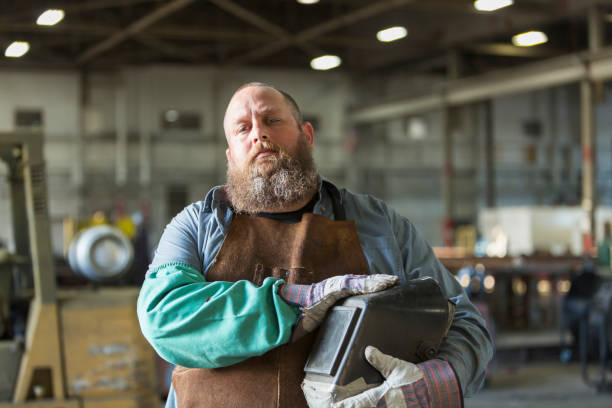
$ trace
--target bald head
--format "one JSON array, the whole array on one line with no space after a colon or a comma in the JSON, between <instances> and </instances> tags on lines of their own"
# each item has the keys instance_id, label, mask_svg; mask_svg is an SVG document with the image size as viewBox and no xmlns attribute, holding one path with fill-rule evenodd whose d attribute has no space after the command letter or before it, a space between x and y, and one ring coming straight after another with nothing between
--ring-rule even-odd
<instances>
[{"instance_id":1,"label":"bald head","mask_svg":"<svg viewBox=\"0 0 612 408\"><path fill-rule=\"evenodd\" d=\"M300 127L303 123L303 117L300 109L297 103L291 95L284 91L280 90L273 86L262 82L250 82L242 85L235 91L227 106L224 118L224 128L227 139L228 135L228 113L230 112L230 108L238 95L248 88L257 87L266 88L278 94L282 97L282 100L290 110L292 115L295 120L297 126Z\"/></svg>"}]
</instances>

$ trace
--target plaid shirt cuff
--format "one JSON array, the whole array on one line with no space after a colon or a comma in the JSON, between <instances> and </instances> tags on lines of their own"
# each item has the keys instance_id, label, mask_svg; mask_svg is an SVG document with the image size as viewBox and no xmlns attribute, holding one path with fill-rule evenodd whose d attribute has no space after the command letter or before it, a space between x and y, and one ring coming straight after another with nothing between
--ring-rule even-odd
<instances>
[{"instance_id":1,"label":"plaid shirt cuff","mask_svg":"<svg viewBox=\"0 0 612 408\"><path fill-rule=\"evenodd\" d=\"M393 401L388 401L386 396L380 400L376 406L376 408L432 408L430 396L424 379L421 379L413 383L404 385L401 388L401 401L397 399L398 395L395 395Z\"/></svg>"},{"instance_id":2,"label":"plaid shirt cuff","mask_svg":"<svg viewBox=\"0 0 612 408\"><path fill-rule=\"evenodd\" d=\"M308 306L309 301L308 297L310 293L310 285L288 284L282 284L279 289L279 294L283 300L292 305L300 306L301 307Z\"/></svg>"},{"instance_id":3,"label":"plaid shirt cuff","mask_svg":"<svg viewBox=\"0 0 612 408\"><path fill-rule=\"evenodd\" d=\"M424 374L424 379L430 398L431 408L463 408L463 397L460 385L457 377L451 365L447 361L437 359L426 361L417 365L422 369Z\"/></svg>"}]
</instances>

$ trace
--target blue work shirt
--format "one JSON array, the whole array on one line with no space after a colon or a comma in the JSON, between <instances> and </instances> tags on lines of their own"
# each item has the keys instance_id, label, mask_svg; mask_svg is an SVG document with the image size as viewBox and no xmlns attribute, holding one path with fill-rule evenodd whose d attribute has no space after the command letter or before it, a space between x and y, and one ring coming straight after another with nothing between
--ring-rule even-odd
<instances>
[{"instance_id":1,"label":"blue work shirt","mask_svg":"<svg viewBox=\"0 0 612 408\"><path fill-rule=\"evenodd\" d=\"M299 311L283 302L276 290L283 281L268 277L260 288L248 281L231 282L206 282L206 277L229 229L233 215L222 186L212 188L204 200L189 205L169 223L163 233L139 296L138 314L143 334L161 356L171 363L189 367L211 368L229 365L263 353L288 342ZM319 196L312 213L334 219L332 193L345 209L347 220L354 220L360 243L371 273L395 274L402 281L427 276L435 278L448 298L456 307L452 324L436 358L448 361L453 367L465 396L475 393L483 384L487 364L493 355L492 341L482 317L457 281L441 264L428 244L410 221L398 214L384 202L371 196L354 194L323 179L319 185ZM175 406L174 394L171 389L167 407Z\"/></svg>"}]
</instances>

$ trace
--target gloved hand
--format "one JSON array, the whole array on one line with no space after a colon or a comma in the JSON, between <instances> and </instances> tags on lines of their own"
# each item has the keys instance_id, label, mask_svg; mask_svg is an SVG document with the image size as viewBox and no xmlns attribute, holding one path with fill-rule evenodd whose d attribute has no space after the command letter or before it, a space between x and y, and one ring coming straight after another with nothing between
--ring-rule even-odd
<instances>
[{"instance_id":1,"label":"gloved hand","mask_svg":"<svg viewBox=\"0 0 612 408\"><path fill-rule=\"evenodd\" d=\"M418 366L412 363L392 357L381 352L373 346L368 346L365 351L365 356L368 362L382 374L385 380L382 384L332 405L333 408L368 408L382 406L397 408L409 407L429 407L429 400L423 372Z\"/></svg>"},{"instance_id":2,"label":"gloved hand","mask_svg":"<svg viewBox=\"0 0 612 408\"><path fill-rule=\"evenodd\" d=\"M372 293L383 290L392 286L398 282L398 277L393 275L377 274L373 275L346 275L336 276L311 285L284 284L280 287L279 294L286 302L300 306L302 314L293 332L292 342L317 328L325 317L327 310L340 299L355 295Z\"/></svg>"},{"instance_id":3,"label":"gloved hand","mask_svg":"<svg viewBox=\"0 0 612 408\"><path fill-rule=\"evenodd\" d=\"M350 386L336 387L329 384L306 380L302 381L302 389L310 408L370 408L374 407L403 408L430 408L441 407L456 408L463 407L463 401L459 383L450 364L445 361L437 359L426 361L417 365L385 354L372 346L368 346L365 351L366 360L383 375L385 381L380 385L367 389L368 385L364 382L360 384L356 382ZM354 396L342 399L342 395L347 393L354 394L355 387L366 390Z\"/></svg>"}]
</instances>

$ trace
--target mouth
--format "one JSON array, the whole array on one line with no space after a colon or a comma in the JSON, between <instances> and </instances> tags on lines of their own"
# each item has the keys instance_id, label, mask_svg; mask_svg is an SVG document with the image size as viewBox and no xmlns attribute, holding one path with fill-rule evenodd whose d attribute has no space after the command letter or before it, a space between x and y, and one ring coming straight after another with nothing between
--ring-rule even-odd
<instances>
[{"instance_id":1,"label":"mouth","mask_svg":"<svg viewBox=\"0 0 612 408\"><path fill-rule=\"evenodd\" d=\"M258 153L256 154L255 159L258 159L267 157L272 156L277 154L277 152L273 150L263 149Z\"/></svg>"}]
</instances>

